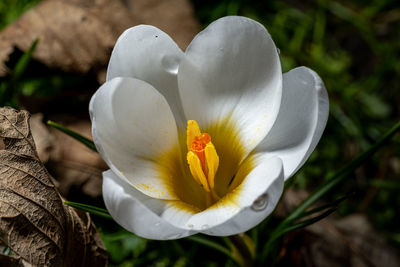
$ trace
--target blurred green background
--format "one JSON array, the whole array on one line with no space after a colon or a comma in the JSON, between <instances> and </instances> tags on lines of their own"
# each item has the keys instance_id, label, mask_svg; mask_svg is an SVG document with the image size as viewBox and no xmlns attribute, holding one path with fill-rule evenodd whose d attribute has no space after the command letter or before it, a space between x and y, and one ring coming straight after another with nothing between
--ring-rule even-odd
<instances>
[{"instance_id":1,"label":"blurred green background","mask_svg":"<svg viewBox=\"0 0 400 267\"><path fill-rule=\"evenodd\" d=\"M307 66L316 71L322 78L328 90L330 101L330 116L326 130L317 148L303 168L291 180L289 187L311 191L326 178L359 154L364 151L400 118L400 2L395 0L347 1L282 1L230 0L221 1L201 0L192 0L196 15L203 28L216 19L228 15L238 15L250 17L265 25L279 49L284 73L297 66ZM385 146L326 198L325 202L352 192L352 197L340 205L337 214L343 216L355 213L365 213L375 227L396 249L400 248L400 158L399 134L397 134L389 145ZM235 266L233 262L219 252L189 240L170 241L166 242L148 241L134 236L99 218L95 218L101 231L109 252L112 266ZM1 105L10 104L17 105L16 96L23 95L47 96L61 93L75 84L82 83L94 84L86 77L72 76L68 74L51 73L44 77L31 71L28 76L19 77L18 86L13 85L15 90L4 97L10 77L0 79ZM0 29L17 19L19 15L39 1L14 0L1 0L0 5ZM279 218L274 217L250 232L250 236L257 239L259 245L267 238L269 229ZM214 241L224 245L224 240L215 238Z\"/></svg>"}]
</instances>

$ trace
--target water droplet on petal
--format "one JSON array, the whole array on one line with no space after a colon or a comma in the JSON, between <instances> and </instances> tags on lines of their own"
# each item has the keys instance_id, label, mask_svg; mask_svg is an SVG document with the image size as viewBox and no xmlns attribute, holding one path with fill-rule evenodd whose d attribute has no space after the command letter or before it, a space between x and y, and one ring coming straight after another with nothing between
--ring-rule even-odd
<instances>
[{"instance_id":1,"label":"water droplet on petal","mask_svg":"<svg viewBox=\"0 0 400 267\"><path fill-rule=\"evenodd\" d=\"M268 194L264 193L256 199L253 203L251 207L252 210L257 211L261 211L265 209L268 205Z\"/></svg>"},{"instance_id":2,"label":"water droplet on petal","mask_svg":"<svg viewBox=\"0 0 400 267\"><path fill-rule=\"evenodd\" d=\"M156 222L158 223L155 223L156 228L157 227L161 225L161 222Z\"/></svg>"},{"instance_id":3,"label":"water droplet on petal","mask_svg":"<svg viewBox=\"0 0 400 267\"><path fill-rule=\"evenodd\" d=\"M179 63L180 59L179 58L175 56L172 56L164 55L161 61L162 66L166 72L176 75L178 73Z\"/></svg>"}]
</instances>

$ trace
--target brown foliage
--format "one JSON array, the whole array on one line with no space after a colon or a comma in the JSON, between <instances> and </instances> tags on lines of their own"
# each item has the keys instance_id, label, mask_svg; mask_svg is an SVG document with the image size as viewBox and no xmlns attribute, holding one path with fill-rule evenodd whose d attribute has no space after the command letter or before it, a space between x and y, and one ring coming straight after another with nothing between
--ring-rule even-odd
<instances>
[{"instance_id":1,"label":"brown foliage","mask_svg":"<svg viewBox=\"0 0 400 267\"><path fill-rule=\"evenodd\" d=\"M35 266L104 266L108 263L104 246L88 214L79 214L72 208L64 204L53 183L49 174L39 159L31 133L29 123L29 113L25 111L19 111L9 108L0 108L0 137L4 143L3 148L0 152L0 240L12 249L19 257Z\"/></svg>"},{"instance_id":2,"label":"brown foliage","mask_svg":"<svg viewBox=\"0 0 400 267\"><path fill-rule=\"evenodd\" d=\"M110 52L116 39L122 31L133 24L133 20L120 1L104 0L99 1L89 0L82 1L72 0L65 1L61 0L42 1L34 8L25 13L19 20L3 30L0 36L0 62L4 62L16 46L25 52L37 37L40 41L33 57L51 67L74 73L85 73L90 69L102 64L108 60ZM0 73L5 72L5 67L0 67Z\"/></svg>"},{"instance_id":3,"label":"brown foliage","mask_svg":"<svg viewBox=\"0 0 400 267\"><path fill-rule=\"evenodd\" d=\"M0 76L4 76L8 71L4 64L16 46L23 51L27 50L35 39L39 38L39 43L33 55L34 59L38 60L50 68L76 73L86 73L90 70L99 71L106 67L113 47L119 35L126 29L138 24L150 24L158 27L171 35L182 48L186 47L199 29L199 25L193 14L193 10L188 0L57 0L45 0L27 12L18 20L4 29L0 34Z\"/></svg>"}]
</instances>

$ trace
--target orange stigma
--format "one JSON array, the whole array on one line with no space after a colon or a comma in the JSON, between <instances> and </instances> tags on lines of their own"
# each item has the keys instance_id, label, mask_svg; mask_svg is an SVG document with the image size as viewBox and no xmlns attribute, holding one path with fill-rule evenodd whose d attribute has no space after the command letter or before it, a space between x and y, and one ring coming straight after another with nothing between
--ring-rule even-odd
<instances>
[{"instance_id":1,"label":"orange stigma","mask_svg":"<svg viewBox=\"0 0 400 267\"><path fill-rule=\"evenodd\" d=\"M207 133L201 133L197 122L193 120L189 120L187 130L187 145L188 149L187 158L190 170L194 179L203 187L205 191L209 192L213 189L214 185L214 179L219 163L219 158L216 151L214 146L211 141L211 136Z\"/></svg>"},{"instance_id":2,"label":"orange stigma","mask_svg":"<svg viewBox=\"0 0 400 267\"><path fill-rule=\"evenodd\" d=\"M201 135L199 136L195 136L193 142L192 140L191 150L197 152L203 151L204 153L204 149L209 142L211 142L211 138L209 134L207 133L201 133Z\"/></svg>"}]
</instances>

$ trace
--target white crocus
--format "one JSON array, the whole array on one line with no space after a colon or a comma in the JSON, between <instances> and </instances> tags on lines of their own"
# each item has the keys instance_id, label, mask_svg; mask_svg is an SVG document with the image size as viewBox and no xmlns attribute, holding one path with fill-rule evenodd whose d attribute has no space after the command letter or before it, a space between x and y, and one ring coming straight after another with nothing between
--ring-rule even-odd
<instances>
[{"instance_id":1,"label":"white crocus","mask_svg":"<svg viewBox=\"0 0 400 267\"><path fill-rule=\"evenodd\" d=\"M91 100L90 107L93 135L96 147L111 169L103 173L103 195L106 206L113 218L126 229L142 237L153 239L175 239L198 233L221 236L231 235L246 231L258 224L273 211L282 193L284 182L300 168L316 146L326 125L329 107L327 94L323 83L316 73L305 67L299 67L283 75L276 47L269 34L261 24L245 17L225 17L214 22L196 36L184 53L167 34L152 26L142 25L128 29L119 38L112 53L108 69L106 83L100 87Z\"/></svg>"}]
</instances>

